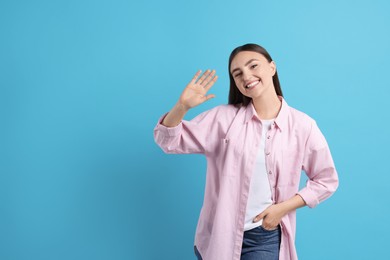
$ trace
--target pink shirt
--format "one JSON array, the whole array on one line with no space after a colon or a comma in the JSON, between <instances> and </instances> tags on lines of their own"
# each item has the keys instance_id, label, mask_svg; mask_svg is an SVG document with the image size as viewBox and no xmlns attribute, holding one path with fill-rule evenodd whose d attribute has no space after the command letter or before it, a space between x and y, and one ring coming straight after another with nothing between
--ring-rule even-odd
<instances>
[{"instance_id":1,"label":"pink shirt","mask_svg":"<svg viewBox=\"0 0 390 260\"><path fill-rule=\"evenodd\" d=\"M251 177L259 149L262 127L252 103L247 106L238 108L232 105L221 105L199 115L190 121L183 120L178 126L170 128L161 125L162 117L154 130L155 142L167 153L203 153L207 159L207 170L204 200L197 227L195 239L195 245L204 260L239 260L241 253L245 215ZM265 139L265 161L272 193L272 203L279 203L289 199L296 194L300 195L309 207L314 207L330 196L338 188L338 177L327 142L313 119L301 112L291 107L282 99L282 106L280 111ZM292 211L282 218L280 225L282 232L280 255L280 260L293 260L297 259L295 246L296 212ZM305 171L309 179L305 187L299 191L301 170Z\"/></svg>"}]
</instances>

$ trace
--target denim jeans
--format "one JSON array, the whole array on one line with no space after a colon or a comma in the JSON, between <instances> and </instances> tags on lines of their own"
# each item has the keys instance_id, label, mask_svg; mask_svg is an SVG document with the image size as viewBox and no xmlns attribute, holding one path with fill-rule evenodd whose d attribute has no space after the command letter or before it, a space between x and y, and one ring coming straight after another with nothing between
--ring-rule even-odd
<instances>
[{"instance_id":1,"label":"denim jeans","mask_svg":"<svg viewBox=\"0 0 390 260\"><path fill-rule=\"evenodd\" d=\"M279 254L281 238L281 231L280 226L274 230L267 230L260 226L244 232L243 244L242 245L241 260L279 260Z\"/></svg>"},{"instance_id":2,"label":"denim jeans","mask_svg":"<svg viewBox=\"0 0 390 260\"><path fill-rule=\"evenodd\" d=\"M199 252L196 247L195 245L194 247L194 251L196 256L198 260L202 260L202 258Z\"/></svg>"},{"instance_id":3,"label":"denim jeans","mask_svg":"<svg viewBox=\"0 0 390 260\"><path fill-rule=\"evenodd\" d=\"M261 226L244 232L241 256L241 260L279 260L279 254L281 238L281 231L280 226L274 230L267 230ZM198 260L203 260L195 245L194 249L195 253Z\"/></svg>"}]
</instances>

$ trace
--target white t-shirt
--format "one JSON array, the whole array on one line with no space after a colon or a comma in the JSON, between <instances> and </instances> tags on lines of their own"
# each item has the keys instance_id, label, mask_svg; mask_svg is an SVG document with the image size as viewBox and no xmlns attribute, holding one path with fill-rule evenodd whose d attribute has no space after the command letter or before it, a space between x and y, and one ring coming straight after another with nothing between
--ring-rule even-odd
<instances>
[{"instance_id":1,"label":"white t-shirt","mask_svg":"<svg viewBox=\"0 0 390 260\"><path fill-rule=\"evenodd\" d=\"M258 221L260 222L253 223L253 219L268 207L272 205L271 190L269 180L267 175L267 171L265 163L265 141L266 134L270 129L271 125L274 121L274 119L270 120L261 120L262 124L262 135L260 143L260 150L258 153L255 166L254 171L251 178L250 187L247 205L246 210L244 230L245 231L252 229L261 225L263 220Z\"/></svg>"}]
</instances>

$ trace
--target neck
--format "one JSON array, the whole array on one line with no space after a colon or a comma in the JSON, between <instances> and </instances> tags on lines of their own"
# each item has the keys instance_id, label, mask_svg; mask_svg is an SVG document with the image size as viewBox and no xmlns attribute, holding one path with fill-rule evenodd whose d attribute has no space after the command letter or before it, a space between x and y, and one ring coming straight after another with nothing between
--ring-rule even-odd
<instances>
[{"instance_id":1,"label":"neck","mask_svg":"<svg viewBox=\"0 0 390 260\"><path fill-rule=\"evenodd\" d=\"M271 95L271 97L266 97L262 96L257 98L258 99L253 100L253 104L259 118L264 120L276 118L280 110L282 104L275 92L275 95Z\"/></svg>"}]
</instances>

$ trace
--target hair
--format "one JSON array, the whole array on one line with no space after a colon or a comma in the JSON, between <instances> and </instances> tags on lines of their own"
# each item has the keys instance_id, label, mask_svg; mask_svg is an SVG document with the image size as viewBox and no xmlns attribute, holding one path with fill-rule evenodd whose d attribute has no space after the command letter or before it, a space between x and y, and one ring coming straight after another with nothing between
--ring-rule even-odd
<instances>
[{"instance_id":1,"label":"hair","mask_svg":"<svg viewBox=\"0 0 390 260\"><path fill-rule=\"evenodd\" d=\"M267 50L260 46L259 45L250 43L251 44L246 44L238 47L234 49L230 55L229 60L228 71L230 80L230 84L229 97L228 104L239 105L247 106L251 102L251 98L246 96L241 93L236 85L233 77L230 71L232 61L236 55L240 52L245 51L249 51L256 52L264 56L269 62L273 61L270 55ZM277 71L276 71L273 77L273 82L276 93L279 96L283 96L278 76Z\"/></svg>"}]
</instances>

